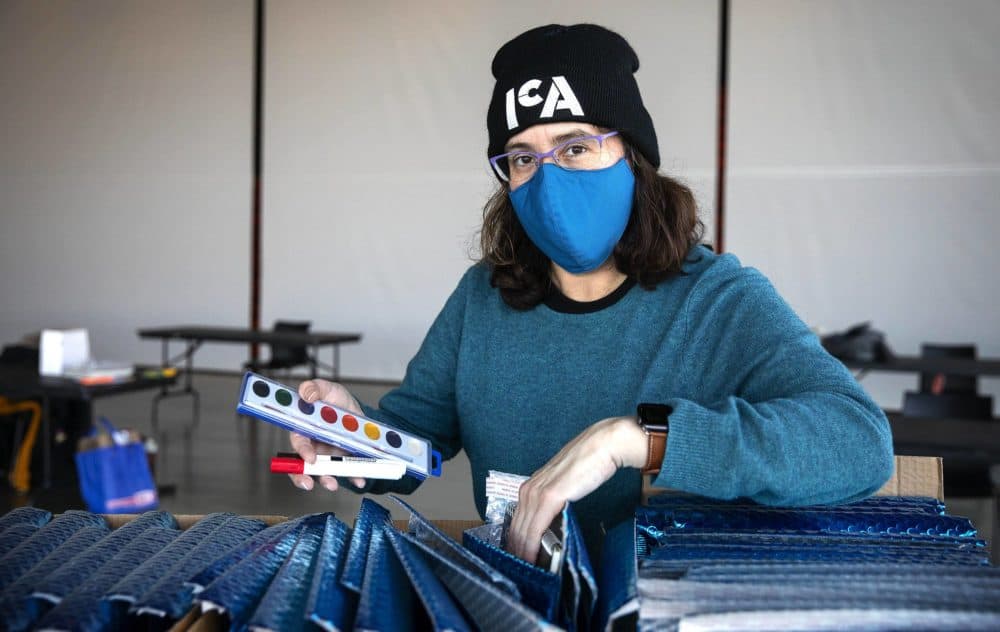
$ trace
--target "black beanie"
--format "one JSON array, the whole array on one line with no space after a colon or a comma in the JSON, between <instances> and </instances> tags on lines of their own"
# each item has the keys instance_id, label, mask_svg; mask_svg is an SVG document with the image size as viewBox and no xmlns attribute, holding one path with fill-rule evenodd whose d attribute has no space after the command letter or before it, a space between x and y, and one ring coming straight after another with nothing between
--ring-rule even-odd
<instances>
[{"instance_id":1,"label":"black beanie","mask_svg":"<svg viewBox=\"0 0 1000 632\"><path fill-rule=\"evenodd\" d=\"M644 106L633 74L640 68L637 54L623 37L605 28L591 24L579 24L571 26L549 25L535 28L516 37L501 47L491 65L496 82L488 111L489 157L501 154L508 139L527 128L540 123L579 121L619 131L629 141L657 168L660 162L656 135L651 118Z\"/></svg>"}]
</instances>

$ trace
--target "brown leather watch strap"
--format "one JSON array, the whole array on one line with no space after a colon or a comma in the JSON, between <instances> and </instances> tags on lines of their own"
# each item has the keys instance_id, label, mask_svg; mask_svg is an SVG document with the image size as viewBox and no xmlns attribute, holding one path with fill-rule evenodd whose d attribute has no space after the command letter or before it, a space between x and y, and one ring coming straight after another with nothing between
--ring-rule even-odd
<instances>
[{"instance_id":1,"label":"brown leather watch strap","mask_svg":"<svg viewBox=\"0 0 1000 632\"><path fill-rule=\"evenodd\" d=\"M646 463L641 470L642 474L658 474L662 467L666 447L667 433L663 432L655 432L647 431L648 441L648 455Z\"/></svg>"}]
</instances>

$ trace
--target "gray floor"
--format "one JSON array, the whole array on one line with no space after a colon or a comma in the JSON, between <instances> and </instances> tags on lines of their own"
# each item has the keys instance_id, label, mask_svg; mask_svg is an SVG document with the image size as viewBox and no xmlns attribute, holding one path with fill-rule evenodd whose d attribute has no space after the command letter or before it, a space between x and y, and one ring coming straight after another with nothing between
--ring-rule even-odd
<instances>
[{"instance_id":1,"label":"gray floor","mask_svg":"<svg viewBox=\"0 0 1000 632\"><path fill-rule=\"evenodd\" d=\"M235 415L240 381L236 376L196 375L193 382L201 394L201 422L187 434L184 429L190 425L191 403L189 398L166 399L161 405L159 426L162 435L156 469L157 482L177 485L176 494L162 499L161 508L177 514L202 514L217 511L227 511L248 515L267 514L293 516L322 511L331 511L352 522L361 500L359 495L347 491L329 492L318 485L309 493L293 486L287 476L268 472L269 460L276 452L290 450L287 432L268 424ZM429 478L408 500L427 517L434 519L477 519L472 495L469 464L463 453L444 465L442 478ZM117 425L131 427L150 434L151 393L146 392L103 399L95 401L95 415L105 415ZM361 401L375 403L388 387L359 384L347 385ZM406 518L406 513L387 497L374 496L383 506L392 509L395 517ZM295 387L299 380L291 377L284 382Z\"/></svg>"}]
</instances>

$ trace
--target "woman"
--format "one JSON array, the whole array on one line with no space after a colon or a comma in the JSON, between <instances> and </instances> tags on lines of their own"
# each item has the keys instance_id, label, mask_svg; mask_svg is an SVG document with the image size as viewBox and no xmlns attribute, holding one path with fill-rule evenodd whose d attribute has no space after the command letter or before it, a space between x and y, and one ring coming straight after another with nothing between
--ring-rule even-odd
<instances>
[{"instance_id":1,"label":"woman","mask_svg":"<svg viewBox=\"0 0 1000 632\"><path fill-rule=\"evenodd\" d=\"M496 83L488 112L489 158L501 185L484 209L481 261L467 270L409 365L402 385L384 396L377 409L359 404L343 386L322 380L305 381L298 390L307 401L322 399L429 438L446 460L464 448L472 464L474 496L481 516L485 511L484 482L489 469L529 476L507 538L512 553L534 562L541 536L566 501L573 501L592 555L599 546L602 530L630 516L639 500L641 469L657 474L653 484L718 498L747 497L762 503L791 505L848 501L870 495L890 477L892 466L891 440L886 418L841 364L831 357L760 273L698 244L701 227L690 190L658 172L659 156L655 132L633 76L639 65L635 52L621 36L596 25L548 26L530 30L502 46L492 64ZM356 480L349 486L375 492L413 490L418 483L409 478L391 483ZM335 450L293 433L291 443L304 459ZM313 488L308 476L292 476L298 487ZM319 483L333 491L337 480L324 476Z\"/></svg>"}]
</instances>

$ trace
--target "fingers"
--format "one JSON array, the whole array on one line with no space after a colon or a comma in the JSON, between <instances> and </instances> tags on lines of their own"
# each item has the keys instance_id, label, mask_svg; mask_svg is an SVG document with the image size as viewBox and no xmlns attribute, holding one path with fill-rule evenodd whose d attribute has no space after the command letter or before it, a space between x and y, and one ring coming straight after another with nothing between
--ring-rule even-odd
<instances>
[{"instance_id":1,"label":"fingers","mask_svg":"<svg viewBox=\"0 0 1000 632\"><path fill-rule=\"evenodd\" d=\"M306 491L311 491L315 484L312 477L307 475L298 475L290 474L289 477L295 486ZM339 490L339 485L336 479L331 476L320 476L318 479L320 485L328 491L333 492Z\"/></svg>"},{"instance_id":2,"label":"fingers","mask_svg":"<svg viewBox=\"0 0 1000 632\"><path fill-rule=\"evenodd\" d=\"M314 463L316 459L316 449L311 439L303 435L291 431L290 436L290 442L292 447L299 456L307 463Z\"/></svg>"},{"instance_id":3,"label":"fingers","mask_svg":"<svg viewBox=\"0 0 1000 632\"><path fill-rule=\"evenodd\" d=\"M298 388L299 396L309 403L322 400L350 410L359 410L360 406L345 388L336 383L318 379L303 381ZM305 436L292 432L289 437L292 447L301 458L308 463L315 463L317 454L330 455L349 455L348 451L320 442L316 442ZM314 485L312 477L304 475L291 475L293 482L302 489L311 490ZM335 491L340 487L334 477L321 476L318 483L330 491ZM355 477L350 479L351 483L359 487L364 487L367 482L364 478Z\"/></svg>"},{"instance_id":4,"label":"fingers","mask_svg":"<svg viewBox=\"0 0 1000 632\"><path fill-rule=\"evenodd\" d=\"M312 490L314 484L312 478L307 475L303 475L289 474L289 477L295 486L306 491Z\"/></svg>"},{"instance_id":5,"label":"fingers","mask_svg":"<svg viewBox=\"0 0 1000 632\"><path fill-rule=\"evenodd\" d=\"M330 455L349 455L350 453L338 447L323 443L319 443L301 434L290 432L290 444L297 454L308 463L315 463L317 454ZM315 484L312 477L308 475L288 475L295 486L308 491L313 489ZM331 492L339 490L339 484L334 476L321 476L317 478L321 486ZM358 477L351 477L350 482L362 489L366 484L366 479Z\"/></svg>"},{"instance_id":6,"label":"fingers","mask_svg":"<svg viewBox=\"0 0 1000 632\"><path fill-rule=\"evenodd\" d=\"M527 552L530 538L526 532L526 512L519 503L515 511L507 536L507 546L510 553L528 562L533 564L537 558L537 551L534 556Z\"/></svg>"},{"instance_id":7,"label":"fingers","mask_svg":"<svg viewBox=\"0 0 1000 632\"><path fill-rule=\"evenodd\" d=\"M344 386L338 383L320 379L313 379L300 383L298 390L299 396L304 400L311 403L321 400L356 413L361 413L361 405Z\"/></svg>"},{"instance_id":8,"label":"fingers","mask_svg":"<svg viewBox=\"0 0 1000 632\"><path fill-rule=\"evenodd\" d=\"M330 383L324 380L313 379L301 383L298 390L299 396L304 400L308 402L314 402L323 398L330 389L329 387Z\"/></svg>"},{"instance_id":9,"label":"fingers","mask_svg":"<svg viewBox=\"0 0 1000 632\"><path fill-rule=\"evenodd\" d=\"M608 418L591 426L568 443L527 481L520 487L518 504L508 534L508 550L526 561L535 563L542 535L562 509L566 502L578 500L589 494L614 475L623 459L618 439L621 435L616 431L626 420L634 426L634 421L623 418ZM627 442L634 443L633 435L625 435Z\"/></svg>"},{"instance_id":10,"label":"fingers","mask_svg":"<svg viewBox=\"0 0 1000 632\"><path fill-rule=\"evenodd\" d=\"M507 537L509 552L534 565L536 561L543 533L552 523L561 510L565 501L550 486L534 486L529 480L520 488L518 505L515 511Z\"/></svg>"},{"instance_id":11,"label":"fingers","mask_svg":"<svg viewBox=\"0 0 1000 632\"><path fill-rule=\"evenodd\" d=\"M331 476L320 476L319 479L320 484L327 490L331 492L337 491L339 485L335 478Z\"/></svg>"}]
</instances>

